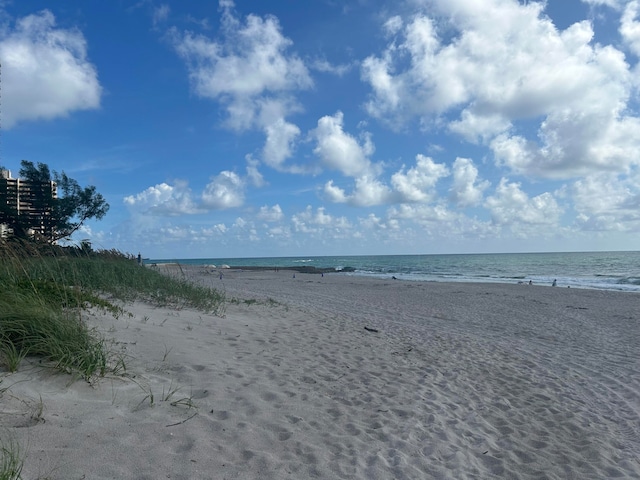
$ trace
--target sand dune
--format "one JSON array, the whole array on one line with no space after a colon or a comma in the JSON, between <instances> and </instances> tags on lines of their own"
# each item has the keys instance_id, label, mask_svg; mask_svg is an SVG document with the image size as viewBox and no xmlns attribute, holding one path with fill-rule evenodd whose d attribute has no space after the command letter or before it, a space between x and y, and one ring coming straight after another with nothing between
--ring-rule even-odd
<instances>
[{"instance_id":1,"label":"sand dune","mask_svg":"<svg viewBox=\"0 0 640 480\"><path fill-rule=\"evenodd\" d=\"M223 276L194 267L187 270L194 280L226 290L228 301L224 318L193 311L154 308L138 303L125 307L132 315L115 318L98 315L88 317L127 359L127 377L104 378L92 385L53 374L31 359L15 374L2 373L2 423L26 448L24 478L97 479L273 479L340 478L379 479L575 479L640 478L640 297L636 294L516 285L416 283L338 275L312 275L281 272L225 270Z\"/></svg>"}]
</instances>

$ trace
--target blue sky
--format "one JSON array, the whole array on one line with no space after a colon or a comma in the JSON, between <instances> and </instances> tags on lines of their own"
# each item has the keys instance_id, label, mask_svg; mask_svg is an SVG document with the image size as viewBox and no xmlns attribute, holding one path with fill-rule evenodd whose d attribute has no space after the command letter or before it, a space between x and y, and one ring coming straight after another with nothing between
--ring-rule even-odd
<instances>
[{"instance_id":1,"label":"blue sky","mask_svg":"<svg viewBox=\"0 0 640 480\"><path fill-rule=\"evenodd\" d=\"M161 258L607 250L638 250L640 227L640 114L639 110L640 0L550 0L545 2L506 0L381 0L171 1L0 1L0 60L2 64L1 164L17 175L21 158L44 163L101 192L112 207L104 220L89 223L74 239L90 239L95 246Z\"/></svg>"}]
</instances>

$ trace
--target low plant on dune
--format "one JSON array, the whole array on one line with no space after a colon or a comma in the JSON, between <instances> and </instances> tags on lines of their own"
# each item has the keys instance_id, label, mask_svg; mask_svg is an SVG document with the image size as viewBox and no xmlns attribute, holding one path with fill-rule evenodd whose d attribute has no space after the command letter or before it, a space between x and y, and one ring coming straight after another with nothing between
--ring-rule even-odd
<instances>
[{"instance_id":1,"label":"low plant on dune","mask_svg":"<svg viewBox=\"0 0 640 480\"><path fill-rule=\"evenodd\" d=\"M2 330L0 351L6 367L11 371L16 371L21 360L27 355L44 357L52 362L56 368L71 373L76 372L88 379L95 374L104 375L107 368L108 354L103 340L96 334L90 331L77 312L44 302L36 294L28 296L17 296L0 301L0 323Z\"/></svg>"},{"instance_id":2,"label":"low plant on dune","mask_svg":"<svg viewBox=\"0 0 640 480\"><path fill-rule=\"evenodd\" d=\"M97 375L104 375L107 370L125 371L122 357L113 358L103 338L95 331L88 328L82 317L84 311L90 308L98 308L117 317L125 312L120 302L140 300L161 306L190 307L217 314L223 310L224 296L214 290L190 284L183 280L167 277L150 269L139 267L133 257L114 251L93 251L84 249L0 242L0 365L14 372L26 355L44 357L60 370L80 375L87 379Z\"/></svg>"},{"instance_id":3,"label":"low plant on dune","mask_svg":"<svg viewBox=\"0 0 640 480\"><path fill-rule=\"evenodd\" d=\"M24 458L21 446L19 444L16 440L11 437L8 439L0 439L0 451L1 455L0 462L0 480L17 480L21 478L21 474L24 462Z\"/></svg>"}]
</instances>

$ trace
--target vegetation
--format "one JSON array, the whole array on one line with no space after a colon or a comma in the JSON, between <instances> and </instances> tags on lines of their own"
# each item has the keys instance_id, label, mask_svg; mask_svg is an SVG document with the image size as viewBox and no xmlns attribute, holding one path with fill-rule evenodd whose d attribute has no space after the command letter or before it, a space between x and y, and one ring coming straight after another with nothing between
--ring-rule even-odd
<instances>
[{"instance_id":1,"label":"vegetation","mask_svg":"<svg viewBox=\"0 0 640 480\"><path fill-rule=\"evenodd\" d=\"M31 230L40 226L44 226L47 233L45 240L52 243L64 238L68 238L82 226L86 220L93 218L102 219L109 209L109 205L94 186L80 187L77 181L69 177L63 172L59 173L55 171L51 172L46 164L38 163L36 167L33 162L22 160L19 174L21 179L30 182L46 184L52 181L56 183L57 189L57 198L52 197L50 189L34 190L33 207L40 211L42 215L27 215L13 210L6 204L0 205L0 223L6 223L12 230L14 235L20 238L27 238Z\"/></svg>"},{"instance_id":2,"label":"vegetation","mask_svg":"<svg viewBox=\"0 0 640 480\"><path fill-rule=\"evenodd\" d=\"M43 357L59 370L80 375L86 379L105 374L108 369L123 368L118 359L114 365L104 339L88 328L81 315L88 308L100 308L117 316L123 313L121 302L140 300L161 306L192 307L216 314L221 314L225 296L215 290L191 284L182 279L169 278L151 269L140 267L132 256L115 251L94 251L85 243L81 248L44 245L14 241L0 241L0 365L14 372L26 355Z\"/></svg>"},{"instance_id":3,"label":"vegetation","mask_svg":"<svg viewBox=\"0 0 640 480\"><path fill-rule=\"evenodd\" d=\"M23 453L19 444L12 438L7 439L9 440L0 439L0 480L17 480L21 478L21 474L24 462Z\"/></svg>"}]
</instances>

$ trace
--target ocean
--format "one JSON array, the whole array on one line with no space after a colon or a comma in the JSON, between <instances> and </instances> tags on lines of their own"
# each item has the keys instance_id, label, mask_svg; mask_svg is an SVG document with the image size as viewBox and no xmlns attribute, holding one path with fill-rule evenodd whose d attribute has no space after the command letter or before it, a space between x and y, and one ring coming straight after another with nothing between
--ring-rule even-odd
<instances>
[{"instance_id":1,"label":"ocean","mask_svg":"<svg viewBox=\"0 0 640 480\"><path fill-rule=\"evenodd\" d=\"M640 251L628 252L592 252L481 254L396 255L354 256L324 256L245 258L165 259L147 259L144 263L160 263L175 262L194 265L282 267L309 266L319 268L330 268L339 271L347 267L350 272L341 274L389 278L394 277L403 280L462 282L530 283L550 286L555 278L558 287L583 288L640 292Z\"/></svg>"}]
</instances>

